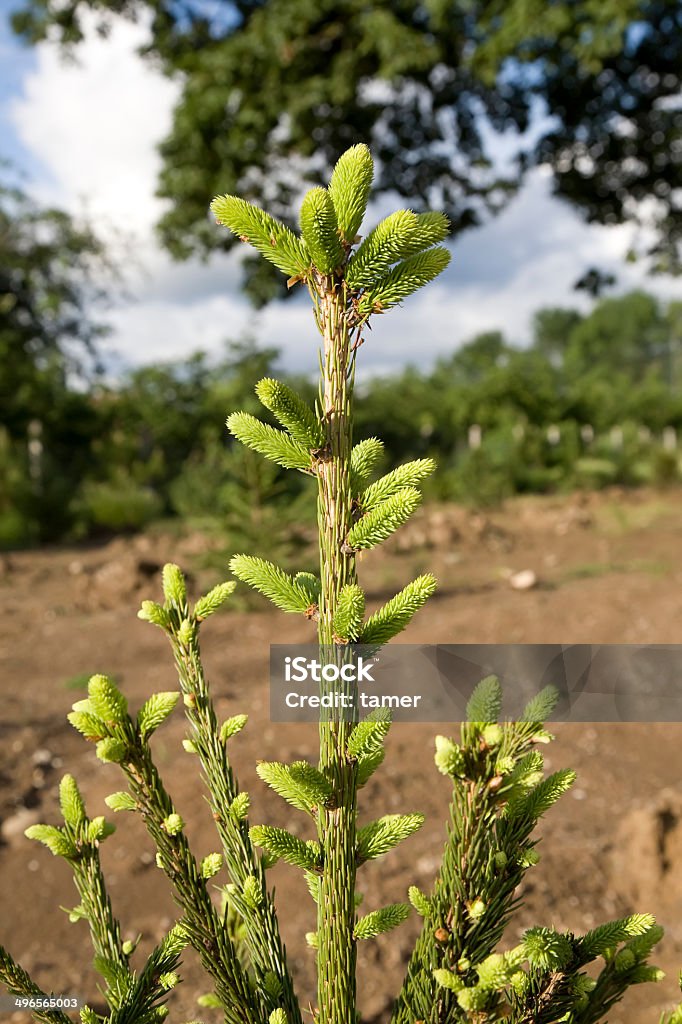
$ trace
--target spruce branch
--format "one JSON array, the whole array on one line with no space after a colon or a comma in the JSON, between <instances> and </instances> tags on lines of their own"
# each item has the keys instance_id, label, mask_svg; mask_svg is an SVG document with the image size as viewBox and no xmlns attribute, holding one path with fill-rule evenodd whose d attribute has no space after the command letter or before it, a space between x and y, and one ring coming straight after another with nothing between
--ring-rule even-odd
<instances>
[{"instance_id":1,"label":"spruce branch","mask_svg":"<svg viewBox=\"0 0 682 1024\"><path fill-rule=\"evenodd\" d=\"M260 778L289 803L293 806L310 814L315 814L319 805L323 805L331 799L332 793L331 787L322 773L304 760L287 765L276 762L260 762L256 769Z\"/></svg>"},{"instance_id":2,"label":"spruce branch","mask_svg":"<svg viewBox=\"0 0 682 1024\"><path fill-rule=\"evenodd\" d=\"M418 487L423 480L435 471L435 462L431 459L419 459L398 467L371 484L362 493L359 497L359 504L364 512L369 512L381 502L392 496L405 487Z\"/></svg>"},{"instance_id":3,"label":"spruce branch","mask_svg":"<svg viewBox=\"0 0 682 1024\"><path fill-rule=\"evenodd\" d=\"M438 768L454 780L450 822L441 866L429 899L429 911L408 966L407 973L393 1013L392 1024L409 1024L416 1019L432 1024L458 1020L462 1011L492 1013L501 996L480 984L472 967L492 956L518 900L517 887L533 860L531 835L539 814L571 783L570 773L558 772L544 784L536 776L541 760L531 748L538 730L538 722L493 724L501 712L501 688L493 676L480 682L469 702L468 711L477 721L462 724L460 745L442 736L437 742L436 761ZM510 1020L517 1024L560 1019L550 1015L563 1006L563 1014L572 1004L568 978L560 969L542 973L521 996L508 993L516 1008ZM443 987L440 971L455 971L463 986ZM506 801L507 794L518 792L523 814L511 813ZM522 802L536 794L532 807Z\"/></svg>"},{"instance_id":4,"label":"spruce branch","mask_svg":"<svg viewBox=\"0 0 682 1024\"><path fill-rule=\"evenodd\" d=\"M353 729L347 744L347 753L348 757L357 759L383 748L383 743L389 731L391 724L391 717L389 709L379 709L370 713L363 721L358 723Z\"/></svg>"},{"instance_id":5,"label":"spruce branch","mask_svg":"<svg viewBox=\"0 0 682 1024\"><path fill-rule=\"evenodd\" d=\"M357 835L357 858L359 863L381 856L396 846L404 839L410 836L420 829L424 822L424 816L420 814L390 814L372 822L359 829Z\"/></svg>"},{"instance_id":6,"label":"spruce branch","mask_svg":"<svg viewBox=\"0 0 682 1024\"><path fill-rule=\"evenodd\" d=\"M431 247L446 240L450 230L450 222L445 214L435 211L428 211L417 215L417 229L413 237L412 243L408 248L407 256L417 252Z\"/></svg>"},{"instance_id":7,"label":"spruce branch","mask_svg":"<svg viewBox=\"0 0 682 1024\"><path fill-rule=\"evenodd\" d=\"M196 603L194 609L194 617L196 621L201 622L220 609L225 603L234 591L236 584L234 581L228 581L216 585L205 595L200 598Z\"/></svg>"},{"instance_id":8,"label":"spruce branch","mask_svg":"<svg viewBox=\"0 0 682 1024\"><path fill-rule=\"evenodd\" d=\"M281 271L289 276L307 275L311 260L303 242L286 226L261 209L235 196L224 195L215 198L211 204L211 209L219 223L227 227L241 240L249 243Z\"/></svg>"},{"instance_id":9,"label":"spruce branch","mask_svg":"<svg viewBox=\"0 0 682 1024\"><path fill-rule=\"evenodd\" d=\"M377 464L381 461L384 454L384 447L383 442L376 438L368 438L353 446L350 457L350 473L352 490L354 495L358 495L364 484L368 480Z\"/></svg>"},{"instance_id":10,"label":"spruce branch","mask_svg":"<svg viewBox=\"0 0 682 1024\"><path fill-rule=\"evenodd\" d=\"M319 844L309 841L302 840L282 828L271 826L251 826L250 833L251 840L254 844L265 849L273 858L280 859L289 864L300 867L309 872L316 872L320 870L322 864Z\"/></svg>"},{"instance_id":11,"label":"spruce branch","mask_svg":"<svg viewBox=\"0 0 682 1024\"><path fill-rule=\"evenodd\" d=\"M299 578L294 578L272 563L253 556L243 555L235 555L230 562L230 569L237 578L247 583L268 598L282 611L294 613L306 613L316 597L307 574L299 574Z\"/></svg>"},{"instance_id":12,"label":"spruce branch","mask_svg":"<svg viewBox=\"0 0 682 1024\"><path fill-rule=\"evenodd\" d=\"M388 709L379 709L370 713L367 718L355 726L349 738L347 746L347 756L357 762L357 782L358 788L363 787L383 762L385 755L384 741L391 725L391 717Z\"/></svg>"},{"instance_id":13,"label":"spruce branch","mask_svg":"<svg viewBox=\"0 0 682 1024\"><path fill-rule=\"evenodd\" d=\"M240 965L232 943L212 903L199 867L192 854L183 830L183 823L161 781L152 759L148 745L129 716L122 720L115 722L115 734L98 743L117 744L123 752L118 760L129 782L130 791L158 851L157 859L174 886L177 901L183 910L187 937L197 951L207 973L213 978L217 995L224 1007L226 1024L259 1024L263 1011L260 1000L251 987ZM186 611L186 601L174 566L165 572L164 581L167 603L172 602L177 619ZM89 701L105 693L107 703L113 707L122 707L110 680L105 688L99 676L89 686ZM119 985L125 976L122 968L107 955L99 958L100 967L109 969ZM105 834L99 825L95 831L96 841Z\"/></svg>"},{"instance_id":14,"label":"spruce branch","mask_svg":"<svg viewBox=\"0 0 682 1024\"><path fill-rule=\"evenodd\" d=\"M409 904L401 903L396 903L369 913L358 920L355 927L355 938L362 940L373 938L398 926L408 917L411 909Z\"/></svg>"},{"instance_id":15,"label":"spruce branch","mask_svg":"<svg viewBox=\"0 0 682 1024\"><path fill-rule=\"evenodd\" d=\"M426 574L413 581L375 613L367 619L360 633L359 641L363 644L384 644L404 630L416 613L436 590L437 582L431 574Z\"/></svg>"},{"instance_id":16,"label":"spruce branch","mask_svg":"<svg viewBox=\"0 0 682 1024\"><path fill-rule=\"evenodd\" d=\"M309 191L304 198L300 213L300 221L302 236L316 268L322 274L328 275L341 266L345 259L345 253L339 237L339 227L333 202L326 189L319 187Z\"/></svg>"},{"instance_id":17,"label":"spruce branch","mask_svg":"<svg viewBox=\"0 0 682 1024\"><path fill-rule=\"evenodd\" d=\"M421 494L416 488L407 487L399 490L389 498L375 506L371 511L361 517L349 530L346 541L347 546L354 551L372 548L383 542L412 516L421 503Z\"/></svg>"},{"instance_id":18,"label":"spruce branch","mask_svg":"<svg viewBox=\"0 0 682 1024\"><path fill-rule=\"evenodd\" d=\"M502 690L498 677L491 675L486 677L477 684L466 706L466 717L468 723L490 722L494 723L498 721L502 708Z\"/></svg>"},{"instance_id":19,"label":"spruce branch","mask_svg":"<svg viewBox=\"0 0 682 1024\"><path fill-rule=\"evenodd\" d=\"M526 817L532 821L536 821L558 800L560 796L570 788L576 778L576 773L568 768L554 773L533 788L529 792L510 803L508 813L510 817Z\"/></svg>"},{"instance_id":20,"label":"spruce branch","mask_svg":"<svg viewBox=\"0 0 682 1024\"><path fill-rule=\"evenodd\" d=\"M365 595L361 588L355 583L345 584L340 593L337 606L334 616L332 625L334 636L343 642L356 642L360 634L365 606Z\"/></svg>"},{"instance_id":21,"label":"spruce branch","mask_svg":"<svg viewBox=\"0 0 682 1024\"><path fill-rule=\"evenodd\" d=\"M357 290L371 286L379 278L386 274L390 267L410 254L410 247L418 228L418 218L411 210L400 210L391 214L377 225L363 241L350 261L346 273L346 280L351 289Z\"/></svg>"},{"instance_id":22,"label":"spruce branch","mask_svg":"<svg viewBox=\"0 0 682 1024\"><path fill-rule=\"evenodd\" d=\"M559 695L555 687L551 686L547 686L534 697L530 700L524 709L521 718L521 722L545 723L550 717L557 703Z\"/></svg>"},{"instance_id":23,"label":"spruce branch","mask_svg":"<svg viewBox=\"0 0 682 1024\"><path fill-rule=\"evenodd\" d=\"M4 948L0 945L0 980L5 986L10 994L19 997L46 999L50 997L38 985L34 983L30 976L11 956ZM59 1010L36 1009L31 1010L32 1017L37 1021L47 1024L73 1024L72 1020L66 1014Z\"/></svg>"},{"instance_id":24,"label":"spruce branch","mask_svg":"<svg viewBox=\"0 0 682 1024\"><path fill-rule=\"evenodd\" d=\"M144 740L148 738L165 720L171 714L178 702L181 693L175 691L167 691L154 694L149 698L138 712L137 723L140 734Z\"/></svg>"},{"instance_id":25,"label":"spruce branch","mask_svg":"<svg viewBox=\"0 0 682 1024\"><path fill-rule=\"evenodd\" d=\"M634 914L625 918L599 926L582 937L578 944L578 954L582 962L586 963L626 940L638 937L648 936L655 923L653 916L649 914ZM630 951L634 953L639 947L631 946ZM644 944L643 950L649 951Z\"/></svg>"},{"instance_id":26,"label":"spruce branch","mask_svg":"<svg viewBox=\"0 0 682 1024\"><path fill-rule=\"evenodd\" d=\"M395 267L365 290L358 301L358 312L364 318L373 313L381 313L396 305L434 279L447 267L450 261L450 254L445 248L436 247L409 257Z\"/></svg>"},{"instance_id":27,"label":"spruce branch","mask_svg":"<svg viewBox=\"0 0 682 1024\"><path fill-rule=\"evenodd\" d=\"M164 1006L169 992L178 984L179 980L176 970L179 965L181 951L189 944L182 925L178 925L157 945L148 958L143 969L138 976L134 973L130 974L120 1002L109 1018L109 1024L155 1024L160 1018L159 1009Z\"/></svg>"},{"instance_id":28,"label":"spruce branch","mask_svg":"<svg viewBox=\"0 0 682 1024\"><path fill-rule=\"evenodd\" d=\"M283 829L248 824L249 794L240 790L227 749L247 720L236 714L219 726L201 663L199 625L225 603L235 583L221 583L190 607L184 575L176 564L163 569L164 604L145 600L138 616L164 630L171 643L190 732L182 746L199 758L222 848L196 862L185 836L185 824L160 780L147 741L177 704L177 692L154 693L132 720L124 696L105 675L91 678L87 700L77 701L68 719L95 746L99 760L120 764L130 787L106 797L112 810L140 813L157 848L157 862L171 880L184 919L151 954L139 975L127 963L134 944L123 942L105 889L98 847L114 829L102 815L89 819L75 780L66 775L59 787L64 826L34 825L26 833L70 863L81 899L69 918L89 920L96 966L107 983L108 1024L154 1024L166 1016L165 997L180 981L176 968L184 944L193 944L216 989L199 1003L223 1009L226 1024L302 1024L265 870L277 858L301 868L317 908L317 930L305 936L317 953L318 1007L311 1011L316 1024L356 1024L356 942L379 935L405 920L411 905L394 903L357 918L356 873L365 861L383 855L421 826L422 815L388 814L358 829L358 790L382 762L390 717L379 712L361 723L332 715L319 721L320 764L260 762L257 773L281 796L313 817L318 839L305 841ZM227 423L237 439L280 465L315 476L318 488L320 579L306 572L290 576L269 562L247 555L234 556L232 571L283 608L317 621L319 644L341 667L351 663L350 643L383 644L399 633L436 588L432 575L418 577L363 623L366 599L357 579L355 553L379 544L408 519L420 501L419 485L434 467L430 459L416 460L368 483L384 451L376 437L353 445L353 396L356 357L369 316L383 312L435 277L448 263L445 216L399 211L382 221L362 242L358 235L374 170L368 148L360 144L344 154L336 165L329 189L315 188L305 196L300 218L302 239L264 211L234 196L219 196L211 206L221 221L295 281L306 280L322 340L320 393L315 412L289 387L268 377L257 384L258 396L285 429L278 430L245 413L234 413ZM599 926L581 937L543 927L529 928L519 946L502 953L495 948L519 899L519 883L538 858L533 831L538 820L572 783L575 774L563 769L545 779L542 759L533 746L552 739L542 726L558 697L549 687L530 701L519 722L501 722L500 682L489 676L472 694L458 743L446 736L436 737L435 767L453 783L450 818L440 871L429 895L412 886L407 896L424 921L392 1018L394 1024L456 1024L504 1021L508 1024L597 1024L631 985L660 980L662 972L647 961L662 932L650 915L638 914ZM44 996L28 976L0 947L0 980L19 995ZM218 912L206 886L225 864L230 877ZM62 1011L40 1010L35 1019L69 1024ZM88 1006L81 1011L81 1024L107 1024ZM593 978L582 968L600 956L605 963ZM660 1024L682 1024L680 1008L663 1017Z\"/></svg>"},{"instance_id":29,"label":"spruce branch","mask_svg":"<svg viewBox=\"0 0 682 1024\"><path fill-rule=\"evenodd\" d=\"M235 412L228 417L227 424L229 430L241 443L263 455L270 460L285 468L298 470L306 474L312 474L312 468L310 451L302 444L287 433L262 422L252 415L242 412Z\"/></svg>"},{"instance_id":30,"label":"spruce branch","mask_svg":"<svg viewBox=\"0 0 682 1024\"><path fill-rule=\"evenodd\" d=\"M265 865L250 840L248 820L249 798L247 793L241 792L228 755L227 743L243 729L247 721L247 715L235 715L219 725L203 668L199 640L200 624L195 614L204 599L197 601L194 618L184 619L178 614L171 618L167 632L174 656L187 717L192 729L190 744L200 761L207 785L209 803L221 842L226 865L232 883L241 891L249 878L255 878L263 899L242 918L239 941L246 949L267 1009L279 1004L285 1008L290 1024L301 1024L300 1011L280 934L273 893L268 890L265 877ZM310 581L294 579L292 584L297 594L309 595ZM240 565L249 571L254 569L253 562L244 555ZM240 960L240 949L232 927L232 947ZM268 983L269 978L275 979L278 996L273 998L273 985ZM273 568L271 575L279 579L280 571ZM256 559L259 569L268 564ZM235 924L228 914L226 924ZM181 637L185 623L190 625Z\"/></svg>"},{"instance_id":31,"label":"spruce branch","mask_svg":"<svg viewBox=\"0 0 682 1024\"><path fill-rule=\"evenodd\" d=\"M359 143L347 150L337 161L330 182L329 191L334 207L341 238L348 244L353 243L360 228L366 209L373 177L373 162L368 146Z\"/></svg>"},{"instance_id":32,"label":"spruce branch","mask_svg":"<svg viewBox=\"0 0 682 1024\"><path fill-rule=\"evenodd\" d=\"M285 429L289 431L293 440L309 449L320 447L324 444L324 431L315 413L296 392L287 385L273 378L263 378L256 386L256 394L263 405L274 414Z\"/></svg>"}]
</instances>

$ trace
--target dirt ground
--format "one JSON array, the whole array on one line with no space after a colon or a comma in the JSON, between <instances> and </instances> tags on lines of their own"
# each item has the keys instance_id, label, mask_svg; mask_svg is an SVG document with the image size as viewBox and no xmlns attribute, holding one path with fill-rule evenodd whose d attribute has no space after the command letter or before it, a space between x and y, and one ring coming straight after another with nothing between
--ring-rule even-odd
<instances>
[{"instance_id":1,"label":"dirt ground","mask_svg":"<svg viewBox=\"0 0 682 1024\"><path fill-rule=\"evenodd\" d=\"M34 821L57 822L56 784L67 769L79 779L91 816L105 812L104 796L121 787L117 766L99 764L92 749L65 721L72 702L82 697L83 676L100 670L116 677L134 708L154 690L174 688L173 665L162 633L135 618L141 597L159 597L158 567L172 559L192 571L196 590L216 580L195 566L207 543L200 537L159 533L95 546L0 555L0 939L45 988L98 1000L86 924L70 924L61 909L77 902L67 864L24 838L23 830ZM361 571L374 603L386 599L417 570L433 569L440 579L440 593L400 639L413 642L680 643L682 576L682 492L613 492L564 498L523 498L489 514L431 506L386 549L363 558ZM679 999L676 980L682 960L682 725L645 724L595 725L557 725L557 742L546 751L551 769L570 765L578 770L578 783L542 825L541 863L527 874L524 911L510 926L510 942L532 923L581 930L630 911L652 911L668 931L655 959L668 973L663 984L641 986L610 1014L611 1024L657 1024L659 1013ZM251 819L305 829L306 823L256 778L255 759L315 758L316 729L309 725L273 725L268 718L268 644L312 639L308 623L270 612L242 610L216 616L203 628L203 647L219 715L248 712L250 723L231 748L241 785L252 793ZM361 870L360 885L367 910L404 897L410 883L429 889L441 852L450 786L433 768L433 734L444 726L395 725L389 737L386 764L362 793L365 820L387 812L421 810L428 818L424 829L393 853ZM144 832L132 815L117 815L117 833L104 844L102 854L113 903L128 938L142 933L140 952L146 951L175 917L175 908ZM153 741L157 760L199 857L216 848L216 839L194 763L182 750L183 718L178 710ZM385 1021L419 922L412 918L396 932L361 945L359 957L360 1002L364 1020ZM282 926L304 1006L314 999L313 961L301 936L314 927L313 905L295 868L273 868ZM209 987L188 955L170 1019L220 1020L215 1010L196 1010L195 997ZM509 574L532 569L536 584L523 592L512 587Z\"/></svg>"}]
</instances>

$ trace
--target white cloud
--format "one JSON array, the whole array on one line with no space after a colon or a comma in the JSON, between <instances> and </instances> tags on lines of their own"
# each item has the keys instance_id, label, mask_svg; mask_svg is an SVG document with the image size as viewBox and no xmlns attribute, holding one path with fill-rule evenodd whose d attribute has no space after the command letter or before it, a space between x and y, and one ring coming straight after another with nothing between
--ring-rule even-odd
<instances>
[{"instance_id":1,"label":"white cloud","mask_svg":"<svg viewBox=\"0 0 682 1024\"><path fill-rule=\"evenodd\" d=\"M170 130L172 108L180 86L157 73L150 64L139 58L135 51L145 40L148 32L143 25L118 21L106 39L89 30L76 55L76 61L65 60L56 47L46 43L37 47L37 65L24 79L23 95L15 99L9 110L20 140L44 163L50 178L41 185L48 197L73 209L83 202L97 223L116 226L126 232L147 234L162 208L152 191L161 162L154 145Z\"/></svg>"},{"instance_id":2,"label":"white cloud","mask_svg":"<svg viewBox=\"0 0 682 1024\"><path fill-rule=\"evenodd\" d=\"M160 162L155 146L168 131L179 86L160 75L135 52L146 37L145 26L116 21L107 40L90 31L77 51L78 63L64 63L55 47L44 43L36 49L36 62L24 78L22 94L11 103L10 114L22 143L42 163L46 175L36 184L40 197L75 210L85 206L102 232L122 232L134 254L127 284L136 301L123 303L109 316L116 333L106 344L117 360L137 365L159 359L182 357L199 348L218 353L225 338L235 338L249 329L264 343L282 347L285 363L298 370L315 369L317 339L304 295L290 303L274 305L255 317L240 292L236 256L218 256L207 265L194 261L177 265L158 247L152 228L163 206L153 195ZM378 318L362 350L361 366L374 371L410 362L424 365L480 330L502 328L512 341L526 340L531 315L540 305L587 305L587 298L571 290L575 279L591 265L616 271L621 289L643 286L665 296L682 297L682 282L646 279L638 269L621 263L632 229L585 226L570 208L550 197L550 177L541 170L534 173L523 191L496 220L454 242L454 262L442 279L405 303L403 310Z\"/></svg>"}]
</instances>

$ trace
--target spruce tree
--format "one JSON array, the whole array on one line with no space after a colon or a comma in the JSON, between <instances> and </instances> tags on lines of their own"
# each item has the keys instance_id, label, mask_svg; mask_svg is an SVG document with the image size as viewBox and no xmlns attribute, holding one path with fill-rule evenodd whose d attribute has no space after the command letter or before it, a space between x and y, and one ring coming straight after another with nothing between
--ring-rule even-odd
<instances>
[{"instance_id":1,"label":"spruce tree","mask_svg":"<svg viewBox=\"0 0 682 1024\"><path fill-rule=\"evenodd\" d=\"M423 825L420 813L385 814L357 827L359 791L382 763L391 718L377 713L361 721L330 715L319 723L319 763L263 761L257 766L260 779L311 822L306 839L281 827L249 824L249 794L241 790L231 760L231 739L248 724L240 713L219 724L202 664L199 637L205 621L230 599L236 581L221 583L191 605L181 568L171 563L163 569L163 604L145 600L138 615L167 634L176 663L179 690L153 694L134 716L118 687L104 675L91 677L87 698L76 703L68 719L95 747L100 760L118 765L127 786L106 798L111 811L140 814L156 848L158 866L169 878L182 917L139 970L130 965L135 946L122 941L100 866L99 849L114 828L103 816L89 817L76 782L67 774L59 787L63 826L33 825L26 833L71 865L80 901L69 913L72 921L87 920L108 1010L81 1009L82 1024L148 1024L163 1019L185 945L194 946L213 987L203 1004L221 1008L226 1024L302 1024L303 1016L283 944L268 869L278 859L303 871L317 910L317 930L307 937L316 955L318 982L314 1024L356 1024L356 948L401 924L414 910L424 921L393 1009L392 1024L553 1024L594 1024L632 985L659 979L662 973L647 960L663 931L648 914L637 913L579 935L541 926L529 929L517 945L504 944L505 928L518 903L518 885L538 859L535 824L574 782L570 769L546 775L538 746L552 739L543 726L558 696L549 688L532 699L520 721L502 721L502 689L494 676L482 680L471 696L458 741L444 734L435 738L435 767L453 783L443 860L430 892L410 886L405 901L358 914L357 874L366 862L386 855ZM257 384L256 394L281 425L277 429L244 412L232 412L227 426L240 442L281 466L305 474L317 485L320 571L291 573L253 553L235 553L230 565L234 577L261 592L279 609L316 621L319 645L344 664L355 643L382 646L401 632L435 591L434 576L422 574L370 615L356 565L357 553L377 546L408 520L420 504L420 484L435 468L429 459L416 460L372 480L383 447L378 439L352 437L355 362L369 322L432 280L448 263L445 218L399 211L359 238L373 174L370 152L358 144L340 158L328 189L314 188L303 200L300 237L263 211L233 196L217 197L212 206L217 219L287 275L291 287L303 282L309 290L321 342L319 399L313 409L288 387L268 377ZM182 821L155 765L150 740L181 699L189 728L183 747L199 761L221 849L197 861ZM0 946L0 977L11 993L34 999L34 1019L64 1024L71 1018L52 1006L25 971ZM220 912L210 894L222 868L229 875ZM682 1007L663 1018L666 1024L680 1024Z\"/></svg>"}]
</instances>

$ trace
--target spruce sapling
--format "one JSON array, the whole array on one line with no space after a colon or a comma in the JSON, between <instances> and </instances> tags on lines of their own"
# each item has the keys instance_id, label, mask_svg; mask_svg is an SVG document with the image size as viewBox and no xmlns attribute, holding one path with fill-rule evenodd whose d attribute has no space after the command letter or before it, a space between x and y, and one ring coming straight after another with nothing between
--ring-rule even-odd
<instances>
[{"instance_id":1,"label":"spruce sapling","mask_svg":"<svg viewBox=\"0 0 682 1024\"><path fill-rule=\"evenodd\" d=\"M317 930L306 937L317 958L318 988L314 1024L356 1024L356 947L400 925L413 909L424 921L392 1013L392 1024L478 1024L503 1021L513 1024L591 1024L601 1019L630 986L661 976L647 960L662 931L648 914L635 914L578 936L548 927L534 927L512 948L497 949L518 900L518 884L538 860L534 830L539 819L573 783L572 771L545 774L537 745L552 739L542 726L557 698L549 689L533 700L520 722L501 722L502 694L496 678L483 679L471 698L459 739L436 737L435 767L453 783L450 816L441 867L429 894L410 886L406 901L357 914L356 878L363 863L386 854L420 828L423 816L410 812L382 816L358 828L358 792L383 762L390 718L378 713L361 722L331 720L319 722L319 764L260 762L259 777L313 823L307 840L270 825L248 825L249 794L240 789L231 761L230 741L248 724L243 714L219 724L201 661L199 635L205 621L229 600L235 582L220 584L191 606L181 570L170 563L163 571L164 602L144 601L139 616L163 630L173 649L180 691L153 694L134 717L117 687L103 675L91 678L87 700L78 701L68 719L95 746L100 760L118 765L128 786L106 798L110 810L141 814L181 911L181 920L137 971L130 964L134 944L122 942L99 863L99 846L113 830L103 817L89 818L74 779L66 775L60 790L64 826L35 825L26 833L69 862L81 900L69 917L87 920L108 1008L105 1015L83 1008L82 1024L150 1024L165 1017L167 993L176 985L183 946L194 946L214 989L200 1002L221 1008L225 1024L302 1024L302 1013L281 936L268 870L277 858L301 869L317 909ZM256 385L257 396L282 425L279 430L241 411L230 414L227 427L240 442L281 466L303 473L317 484L320 574L290 573L252 553L234 555L232 575L266 595L279 609L315 620L320 644L344 654L355 641L380 646L400 633L434 592L436 580L422 574L370 615L356 569L356 555L381 543L411 517L421 501L420 484L435 468L429 459L417 460L371 480L384 448L377 438L353 439L353 388L357 354L369 322L435 278L448 264L446 219L441 214L399 211L359 238L374 170L369 150L360 144L347 151L337 163L328 189L314 188L303 201L300 237L263 211L234 196L218 197L211 206L219 221L289 276L289 286L306 283L322 340L320 392L314 409L283 383L266 377ZM182 745L200 764L222 851L196 861L179 815L154 763L150 740L181 698L189 729ZM39 996L43 993L1 947L0 978L12 994ZM229 878L219 912L209 890L224 865ZM63 1024L71 1018L59 1010L35 1009L34 1019ZM680 1024L682 1007L663 1017L665 1024ZM597 974L584 969L600 960Z\"/></svg>"}]
</instances>

